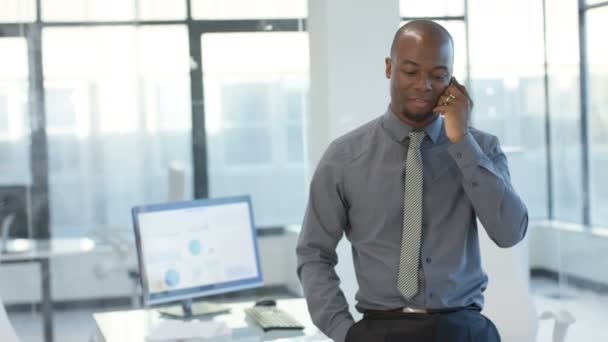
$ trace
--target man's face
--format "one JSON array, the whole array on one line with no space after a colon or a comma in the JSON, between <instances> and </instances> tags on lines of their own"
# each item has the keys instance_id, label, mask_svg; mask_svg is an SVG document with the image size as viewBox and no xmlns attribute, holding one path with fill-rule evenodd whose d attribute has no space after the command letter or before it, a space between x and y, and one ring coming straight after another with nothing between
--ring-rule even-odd
<instances>
[{"instance_id":1,"label":"man's face","mask_svg":"<svg viewBox=\"0 0 608 342\"><path fill-rule=\"evenodd\" d=\"M415 126L428 123L430 119L434 117L432 109L436 106L440 96L449 85L452 73L453 61L453 49L451 43L447 40L439 40L421 36L414 33L408 33L399 38L394 52L391 57L386 59L386 77L390 79L391 110L407 122Z\"/></svg>"}]
</instances>

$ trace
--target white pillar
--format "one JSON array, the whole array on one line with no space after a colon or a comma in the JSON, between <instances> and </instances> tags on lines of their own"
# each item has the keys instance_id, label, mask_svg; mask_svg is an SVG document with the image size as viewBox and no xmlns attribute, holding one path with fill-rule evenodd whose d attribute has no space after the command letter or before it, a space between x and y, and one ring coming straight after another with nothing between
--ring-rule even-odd
<instances>
[{"instance_id":1,"label":"white pillar","mask_svg":"<svg viewBox=\"0 0 608 342\"><path fill-rule=\"evenodd\" d=\"M307 119L307 133L309 164L312 172L321 156L330 142L337 137L382 114L389 104L389 86L384 74L385 66L384 59L388 56L393 36L400 23L398 0L308 0L308 29L310 40L310 89Z\"/></svg>"}]
</instances>

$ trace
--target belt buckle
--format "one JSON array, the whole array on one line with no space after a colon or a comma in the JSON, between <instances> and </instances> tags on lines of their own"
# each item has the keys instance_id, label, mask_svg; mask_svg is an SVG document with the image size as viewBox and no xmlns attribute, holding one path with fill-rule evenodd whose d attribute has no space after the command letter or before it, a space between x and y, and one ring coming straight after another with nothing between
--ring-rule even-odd
<instances>
[{"instance_id":1,"label":"belt buckle","mask_svg":"<svg viewBox=\"0 0 608 342\"><path fill-rule=\"evenodd\" d=\"M420 309L409 307L404 307L400 310L404 313L409 313L426 314L427 312L427 310L425 309Z\"/></svg>"}]
</instances>

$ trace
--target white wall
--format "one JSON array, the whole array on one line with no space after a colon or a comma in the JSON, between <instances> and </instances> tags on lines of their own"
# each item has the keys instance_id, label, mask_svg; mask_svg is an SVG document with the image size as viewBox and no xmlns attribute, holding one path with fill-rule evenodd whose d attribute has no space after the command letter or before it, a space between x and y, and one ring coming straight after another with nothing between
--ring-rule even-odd
<instances>
[{"instance_id":1,"label":"white wall","mask_svg":"<svg viewBox=\"0 0 608 342\"><path fill-rule=\"evenodd\" d=\"M307 117L309 158L312 171L327 146L333 139L384 113L389 103L389 90L384 71L385 67L384 59L388 56L393 36L400 24L398 0L375 1L371 0L309 0L308 28L310 41L310 96Z\"/></svg>"}]
</instances>

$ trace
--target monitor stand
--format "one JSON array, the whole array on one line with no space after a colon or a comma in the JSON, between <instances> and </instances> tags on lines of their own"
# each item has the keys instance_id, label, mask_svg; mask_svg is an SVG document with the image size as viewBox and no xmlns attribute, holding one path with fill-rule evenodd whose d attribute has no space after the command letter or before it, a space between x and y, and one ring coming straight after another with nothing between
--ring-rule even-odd
<instances>
[{"instance_id":1,"label":"monitor stand","mask_svg":"<svg viewBox=\"0 0 608 342\"><path fill-rule=\"evenodd\" d=\"M173 318L186 320L202 316L225 313L231 310L227 306L220 304L202 301L193 303L191 299L187 299L182 301L180 305L176 305L160 308L158 310L160 314Z\"/></svg>"}]
</instances>

